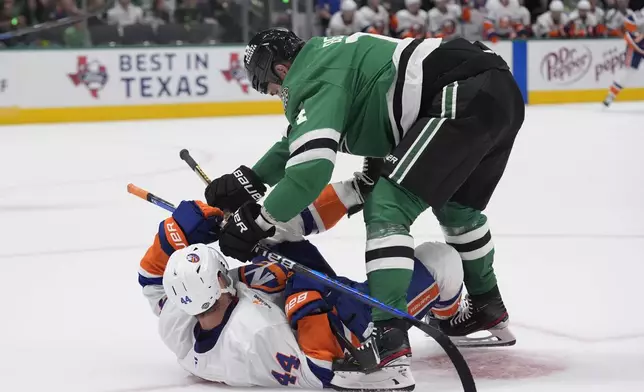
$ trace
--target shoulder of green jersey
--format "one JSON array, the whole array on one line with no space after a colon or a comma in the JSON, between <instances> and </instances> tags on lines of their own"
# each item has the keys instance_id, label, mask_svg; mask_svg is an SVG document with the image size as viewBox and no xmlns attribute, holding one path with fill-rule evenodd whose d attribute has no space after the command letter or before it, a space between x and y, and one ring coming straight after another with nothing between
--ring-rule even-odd
<instances>
[{"instance_id":1,"label":"shoulder of green jersey","mask_svg":"<svg viewBox=\"0 0 644 392\"><path fill-rule=\"evenodd\" d=\"M289 151L290 155L285 167L288 168L295 165L319 159L325 159L334 164L339 142L341 135L339 131L329 128L323 128L309 131L301 135L289 143Z\"/></svg>"}]
</instances>

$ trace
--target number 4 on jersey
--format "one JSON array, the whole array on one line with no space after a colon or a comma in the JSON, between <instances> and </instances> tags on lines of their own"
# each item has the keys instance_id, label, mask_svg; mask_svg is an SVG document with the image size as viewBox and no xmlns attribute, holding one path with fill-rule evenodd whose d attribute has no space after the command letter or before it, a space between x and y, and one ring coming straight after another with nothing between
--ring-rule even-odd
<instances>
[{"instance_id":1,"label":"number 4 on jersey","mask_svg":"<svg viewBox=\"0 0 644 392\"><path fill-rule=\"evenodd\" d=\"M273 376L281 385L286 386L290 384L295 384L296 380L297 380L296 376L292 376L290 373L293 369L299 369L300 364L300 360L296 357L292 355L290 356L281 353L277 353L275 357L278 363L286 373L279 373L275 371L271 372Z\"/></svg>"},{"instance_id":2,"label":"number 4 on jersey","mask_svg":"<svg viewBox=\"0 0 644 392\"><path fill-rule=\"evenodd\" d=\"M281 367L287 372L291 372L292 368L299 369L300 364L300 360L295 356L291 355L287 356L281 353L277 353L276 358Z\"/></svg>"}]
</instances>

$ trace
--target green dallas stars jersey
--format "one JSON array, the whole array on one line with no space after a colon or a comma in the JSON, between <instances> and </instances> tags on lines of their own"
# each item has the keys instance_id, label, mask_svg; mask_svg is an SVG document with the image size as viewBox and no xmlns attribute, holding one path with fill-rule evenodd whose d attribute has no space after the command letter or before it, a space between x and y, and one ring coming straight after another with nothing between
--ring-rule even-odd
<instances>
[{"instance_id":1,"label":"green dallas stars jersey","mask_svg":"<svg viewBox=\"0 0 644 392\"><path fill-rule=\"evenodd\" d=\"M288 135L274 145L252 168L268 186L277 185L264 201L265 211L278 221L288 221L310 204L330 181L337 151L361 156L384 157L390 152L416 120L420 107L422 87L422 60L440 45L441 39L429 39L424 41L402 40L356 32L352 36L316 37L309 40L295 59L282 85L282 99L291 129ZM413 53L404 64L399 64L402 52L410 46Z\"/></svg>"}]
</instances>

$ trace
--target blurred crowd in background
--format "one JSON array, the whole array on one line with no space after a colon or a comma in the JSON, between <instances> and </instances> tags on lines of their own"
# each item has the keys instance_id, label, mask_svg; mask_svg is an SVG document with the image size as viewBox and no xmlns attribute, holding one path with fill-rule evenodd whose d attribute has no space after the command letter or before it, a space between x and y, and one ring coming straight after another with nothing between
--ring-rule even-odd
<instances>
[{"instance_id":1,"label":"blurred crowd in background","mask_svg":"<svg viewBox=\"0 0 644 392\"><path fill-rule=\"evenodd\" d=\"M12 47L71 47L131 45L240 43L246 41L256 32L272 26L281 26L293 29L304 38L316 35L348 35L359 31L396 37L440 37L446 39L462 37L472 40L489 40L494 41L521 38L570 38L623 36L624 21L628 16L644 7L644 0L347 0L117 0L113 2L109 0L0 0L0 33L12 31L42 23L83 14L92 16L80 22L54 29L44 29L35 33L2 41L0 45Z\"/></svg>"}]
</instances>

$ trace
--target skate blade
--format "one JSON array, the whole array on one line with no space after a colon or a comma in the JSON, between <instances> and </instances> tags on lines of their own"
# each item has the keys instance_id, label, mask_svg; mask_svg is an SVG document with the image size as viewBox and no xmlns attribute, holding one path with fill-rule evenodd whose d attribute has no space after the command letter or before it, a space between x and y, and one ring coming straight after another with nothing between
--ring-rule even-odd
<instances>
[{"instance_id":1,"label":"skate blade","mask_svg":"<svg viewBox=\"0 0 644 392\"><path fill-rule=\"evenodd\" d=\"M373 389L364 389L366 388L358 389L353 389L340 387L332 385L332 389L339 391L363 392L378 392L401 391L414 391L415 389L415 385L413 385L401 388L397 388Z\"/></svg>"},{"instance_id":2,"label":"skate blade","mask_svg":"<svg viewBox=\"0 0 644 392\"><path fill-rule=\"evenodd\" d=\"M492 328L486 332L490 335L483 337L457 336L450 337L453 343L458 347L472 348L483 347L495 347L512 346L516 344L516 338L507 326L500 328Z\"/></svg>"},{"instance_id":3,"label":"skate blade","mask_svg":"<svg viewBox=\"0 0 644 392\"><path fill-rule=\"evenodd\" d=\"M331 385L334 390L343 391L402 391L413 391L415 388L415 382L408 365L406 366L395 366L383 368L378 372L366 374L359 372L354 372L336 371L331 381Z\"/></svg>"}]
</instances>

